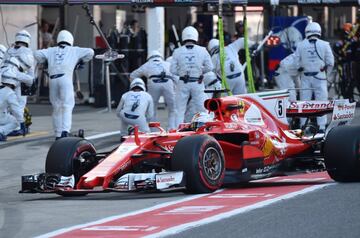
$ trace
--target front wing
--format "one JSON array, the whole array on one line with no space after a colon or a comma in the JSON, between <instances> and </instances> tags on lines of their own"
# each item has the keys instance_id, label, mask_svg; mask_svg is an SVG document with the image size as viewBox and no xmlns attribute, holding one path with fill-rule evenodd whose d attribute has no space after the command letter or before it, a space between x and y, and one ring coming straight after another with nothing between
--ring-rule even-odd
<instances>
[{"instance_id":1,"label":"front wing","mask_svg":"<svg viewBox=\"0 0 360 238\"><path fill-rule=\"evenodd\" d=\"M74 188L69 186L64 186L59 183L61 180L61 175L57 174L42 173L40 174L28 175L22 176L22 185L20 193L56 193L62 195L78 195L90 193L118 192L141 191L164 191L176 188L184 188L186 183L184 173L181 171L170 171L172 172L150 173L129 173L122 176L113 183L111 187L103 188L105 187L96 187L93 189Z\"/></svg>"}]
</instances>

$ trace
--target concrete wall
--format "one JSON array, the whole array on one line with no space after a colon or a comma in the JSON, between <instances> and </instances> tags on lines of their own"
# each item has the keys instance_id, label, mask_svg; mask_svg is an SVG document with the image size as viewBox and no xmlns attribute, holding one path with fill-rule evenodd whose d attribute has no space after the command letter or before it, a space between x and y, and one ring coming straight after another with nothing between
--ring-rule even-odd
<instances>
[{"instance_id":1,"label":"concrete wall","mask_svg":"<svg viewBox=\"0 0 360 238\"><path fill-rule=\"evenodd\" d=\"M74 34L74 45L84 47L94 48L95 44L94 34L95 28L89 23L89 19L86 14L85 10L80 6L68 6L66 9L65 28ZM79 71L79 74L81 83L86 84L89 78L89 68L88 63L85 68ZM77 30L78 31L74 32L75 28L75 23L78 15L78 20ZM86 87L83 91L87 91Z\"/></svg>"},{"instance_id":2,"label":"concrete wall","mask_svg":"<svg viewBox=\"0 0 360 238\"><path fill-rule=\"evenodd\" d=\"M113 26L114 28L116 17L116 6L101 6L101 20L102 28L101 28L106 35Z\"/></svg>"},{"instance_id":3,"label":"concrete wall","mask_svg":"<svg viewBox=\"0 0 360 238\"><path fill-rule=\"evenodd\" d=\"M146 10L147 26L146 24L147 38L148 52L150 53L151 51L156 50L160 52L163 56L164 58L165 48L164 25L164 15L165 15L163 7L158 7L154 8L147 8Z\"/></svg>"},{"instance_id":4,"label":"concrete wall","mask_svg":"<svg viewBox=\"0 0 360 238\"><path fill-rule=\"evenodd\" d=\"M37 49L38 33L38 6L18 5L0 5L0 16L2 12L2 16L0 18L0 43L8 47L14 43L15 38L15 34L22 29L26 30L31 34L32 38L30 48L34 50Z\"/></svg>"}]
</instances>

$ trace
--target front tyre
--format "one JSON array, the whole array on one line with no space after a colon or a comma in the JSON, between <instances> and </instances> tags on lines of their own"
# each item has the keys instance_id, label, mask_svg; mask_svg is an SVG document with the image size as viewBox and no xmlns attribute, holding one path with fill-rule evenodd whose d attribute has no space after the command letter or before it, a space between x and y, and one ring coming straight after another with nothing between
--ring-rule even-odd
<instances>
[{"instance_id":1,"label":"front tyre","mask_svg":"<svg viewBox=\"0 0 360 238\"><path fill-rule=\"evenodd\" d=\"M92 143L82 138L74 137L67 137L56 141L53 144L50 148L46 159L45 172L48 173L60 174L62 176L69 176L74 175L75 179L75 184L79 181L80 177L86 173L96 165L96 161L88 161L92 156L97 153Z\"/></svg>"},{"instance_id":2,"label":"front tyre","mask_svg":"<svg viewBox=\"0 0 360 238\"><path fill-rule=\"evenodd\" d=\"M340 126L336 127L329 132L326 138L324 146L324 152L325 164L329 174L332 179L339 182L360 182L360 126Z\"/></svg>"},{"instance_id":3,"label":"front tyre","mask_svg":"<svg viewBox=\"0 0 360 238\"><path fill-rule=\"evenodd\" d=\"M186 192L194 194L201 193L207 193L214 192L222 186L225 173L225 163L223 151L219 144L213 137L206 135L195 135L193 136L185 137L178 141L173 151L171 162L172 171L184 171L186 180Z\"/></svg>"}]
</instances>

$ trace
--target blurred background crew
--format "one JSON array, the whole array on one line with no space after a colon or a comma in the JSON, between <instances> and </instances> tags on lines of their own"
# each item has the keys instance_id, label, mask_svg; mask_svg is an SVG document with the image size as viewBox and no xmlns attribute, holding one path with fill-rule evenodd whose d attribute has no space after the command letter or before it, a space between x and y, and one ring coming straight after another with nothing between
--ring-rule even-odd
<instances>
[{"instance_id":1,"label":"blurred background crew","mask_svg":"<svg viewBox=\"0 0 360 238\"><path fill-rule=\"evenodd\" d=\"M144 63L146 61L147 49L147 35L145 31L141 26L140 28L139 22L136 20L132 20L128 29L128 34L130 38L129 45L129 70L130 72L134 70Z\"/></svg>"},{"instance_id":2,"label":"blurred background crew","mask_svg":"<svg viewBox=\"0 0 360 238\"><path fill-rule=\"evenodd\" d=\"M42 41L41 45L41 49L45 49L52 46L53 44L53 36L49 31L49 23L45 21L43 21L41 26L40 33L41 41Z\"/></svg>"},{"instance_id":3,"label":"blurred background crew","mask_svg":"<svg viewBox=\"0 0 360 238\"><path fill-rule=\"evenodd\" d=\"M65 29L59 32L57 39L57 46L46 49L38 50L35 53L35 58L40 63L48 62L49 81L49 93L50 101L53 107L53 123L56 139L69 136L69 133L71 129L72 117L72 112L75 104L73 82L73 75L76 64L82 64L89 61L93 58L94 52L92 48L82 48L73 46L74 39L71 33Z\"/></svg>"},{"instance_id":4,"label":"blurred background crew","mask_svg":"<svg viewBox=\"0 0 360 238\"><path fill-rule=\"evenodd\" d=\"M134 80L136 78L146 77L147 79L148 92L152 97L154 104L154 115L151 121L158 121L156 117L156 111L158 103L160 96L163 96L166 104L168 108L168 129L176 129L175 120L176 114L174 84L172 75L170 72L170 63L163 60L162 56L158 51L154 50L148 55L147 62L137 69L130 74L130 80Z\"/></svg>"},{"instance_id":5,"label":"blurred background crew","mask_svg":"<svg viewBox=\"0 0 360 238\"><path fill-rule=\"evenodd\" d=\"M206 47L209 41L209 39L206 34L204 30L204 26L202 22L195 22L193 26L194 26L194 27L197 31L199 35L197 44L204 47Z\"/></svg>"},{"instance_id":6,"label":"blurred background crew","mask_svg":"<svg viewBox=\"0 0 360 238\"><path fill-rule=\"evenodd\" d=\"M247 93L246 84L244 75L243 68L239 60L238 53L241 49L244 49L244 38L239 38L225 47L225 69L224 67L227 82L232 93L232 94L236 95L243 94ZM212 62L213 62L216 74L220 77L221 73L220 61L219 46L219 39L213 39L209 42L208 49L212 58ZM248 44L251 45L251 43Z\"/></svg>"},{"instance_id":7,"label":"blurred background crew","mask_svg":"<svg viewBox=\"0 0 360 238\"><path fill-rule=\"evenodd\" d=\"M235 25L235 30L236 32L234 38L235 36L235 40L236 39L243 37L244 37L244 25L243 21L239 20L241 21L236 22Z\"/></svg>"},{"instance_id":8,"label":"blurred background crew","mask_svg":"<svg viewBox=\"0 0 360 238\"><path fill-rule=\"evenodd\" d=\"M21 133L19 134L25 135L25 125L24 121L23 110L19 103L18 97L16 94L16 88L20 87L21 82L31 85L33 80L32 77L24 73L20 72L20 62L14 57L12 57L6 61L0 72L2 84L0 87L0 141L6 141L8 135L14 131L16 131L16 128L20 128Z\"/></svg>"},{"instance_id":9,"label":"blurred background crew","mask_svg":"<svg viewBox=\"0 0 360 238\"><path fill-rule=\"evenodd\" d=\"M149 129L148 123L154 115L154 107L152 98L150 94L146 92L145 84L141 78L135 78L130 85L130 91L122 95L121 99L118 106L116 110L116 114L119 119L120 117L120 130L121 136L128 135L128 126L139 126L139 130L143 132L150 132L150 127Z\"/></svg>"},{"instance_id":10,"label":"blurred background crew","mask_svg":"<svg viewBox=\"0 0 360 238\"><path fill-rule=\"evenodd\" d=\"M321 28L319 24L315 22L310 22L305 29L305 35L306 39L299 43L295 52L294 53L294 63L300 65L301 77L301 86L300 99L306 101L311 100L314 93L315 100L328 100L327 77L327 72L331 72L334 65L334 57L329 43L320 39L321 35ZM327 121L326 115L316 119L319 127L319 133L321 134L325 132L325 128ZM301 125L304 125L306 120L305 118L301 118Z\"/></svg>"},{"instance_id":11,"label":"blurred background crew","mask_svg":"<svg viewBox=\"0 0 360 238\"><path fill-rule=\"evenodd\" d=\"M196 112L206 111L203 104L204 92L203 74L204 74L213 70L213 64L210 56L206 49L196 44L199 36L197 31L193 26L189 26L183 29L182 36L183 46L182 46L174 51L171 65L171 73L179 76L179 80L177 90L176 99L178 115L177 120L177 126L181 123L183 123L186 109L189 98L192 97L190 103L192 103Z\"/></svg>"},{"instance_id":12,"label":"blurred background crew","mask_svg":"<svg viewBox=\"0 0 360 238\"><path fill-rule=\"evenodd\" d=\"M354 26L350 23L344 23L340 35L340 39L334 44L333 51L335 55L336 65L337 65L340 81L340 92L343 97L347 98L351 101L354 101L354 87L357 87L359 92L360 87L356 72L358 71L356 65L358 64L356 59L357 51L357 47L359 43L357 36L357 34L354 34L353 29Z\"/></svg>"}]
</instances>

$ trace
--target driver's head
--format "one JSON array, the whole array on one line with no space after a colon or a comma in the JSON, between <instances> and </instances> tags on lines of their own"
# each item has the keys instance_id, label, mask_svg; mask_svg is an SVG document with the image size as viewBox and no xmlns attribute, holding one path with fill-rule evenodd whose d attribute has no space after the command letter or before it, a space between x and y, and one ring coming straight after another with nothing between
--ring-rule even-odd
<instances>
[{"instance_id":1,"label":"driver's head","mask_svg":"<svg viewBox=\"0 0 360 238\"><path fill-rule=\"evenodd\" d=\"M195 130L195 131L202 126L207 122L213 121L213 117L209 114L206 112L199 112L194 115L191 121L191 129Z\"/></svg>"}]
</instances>

